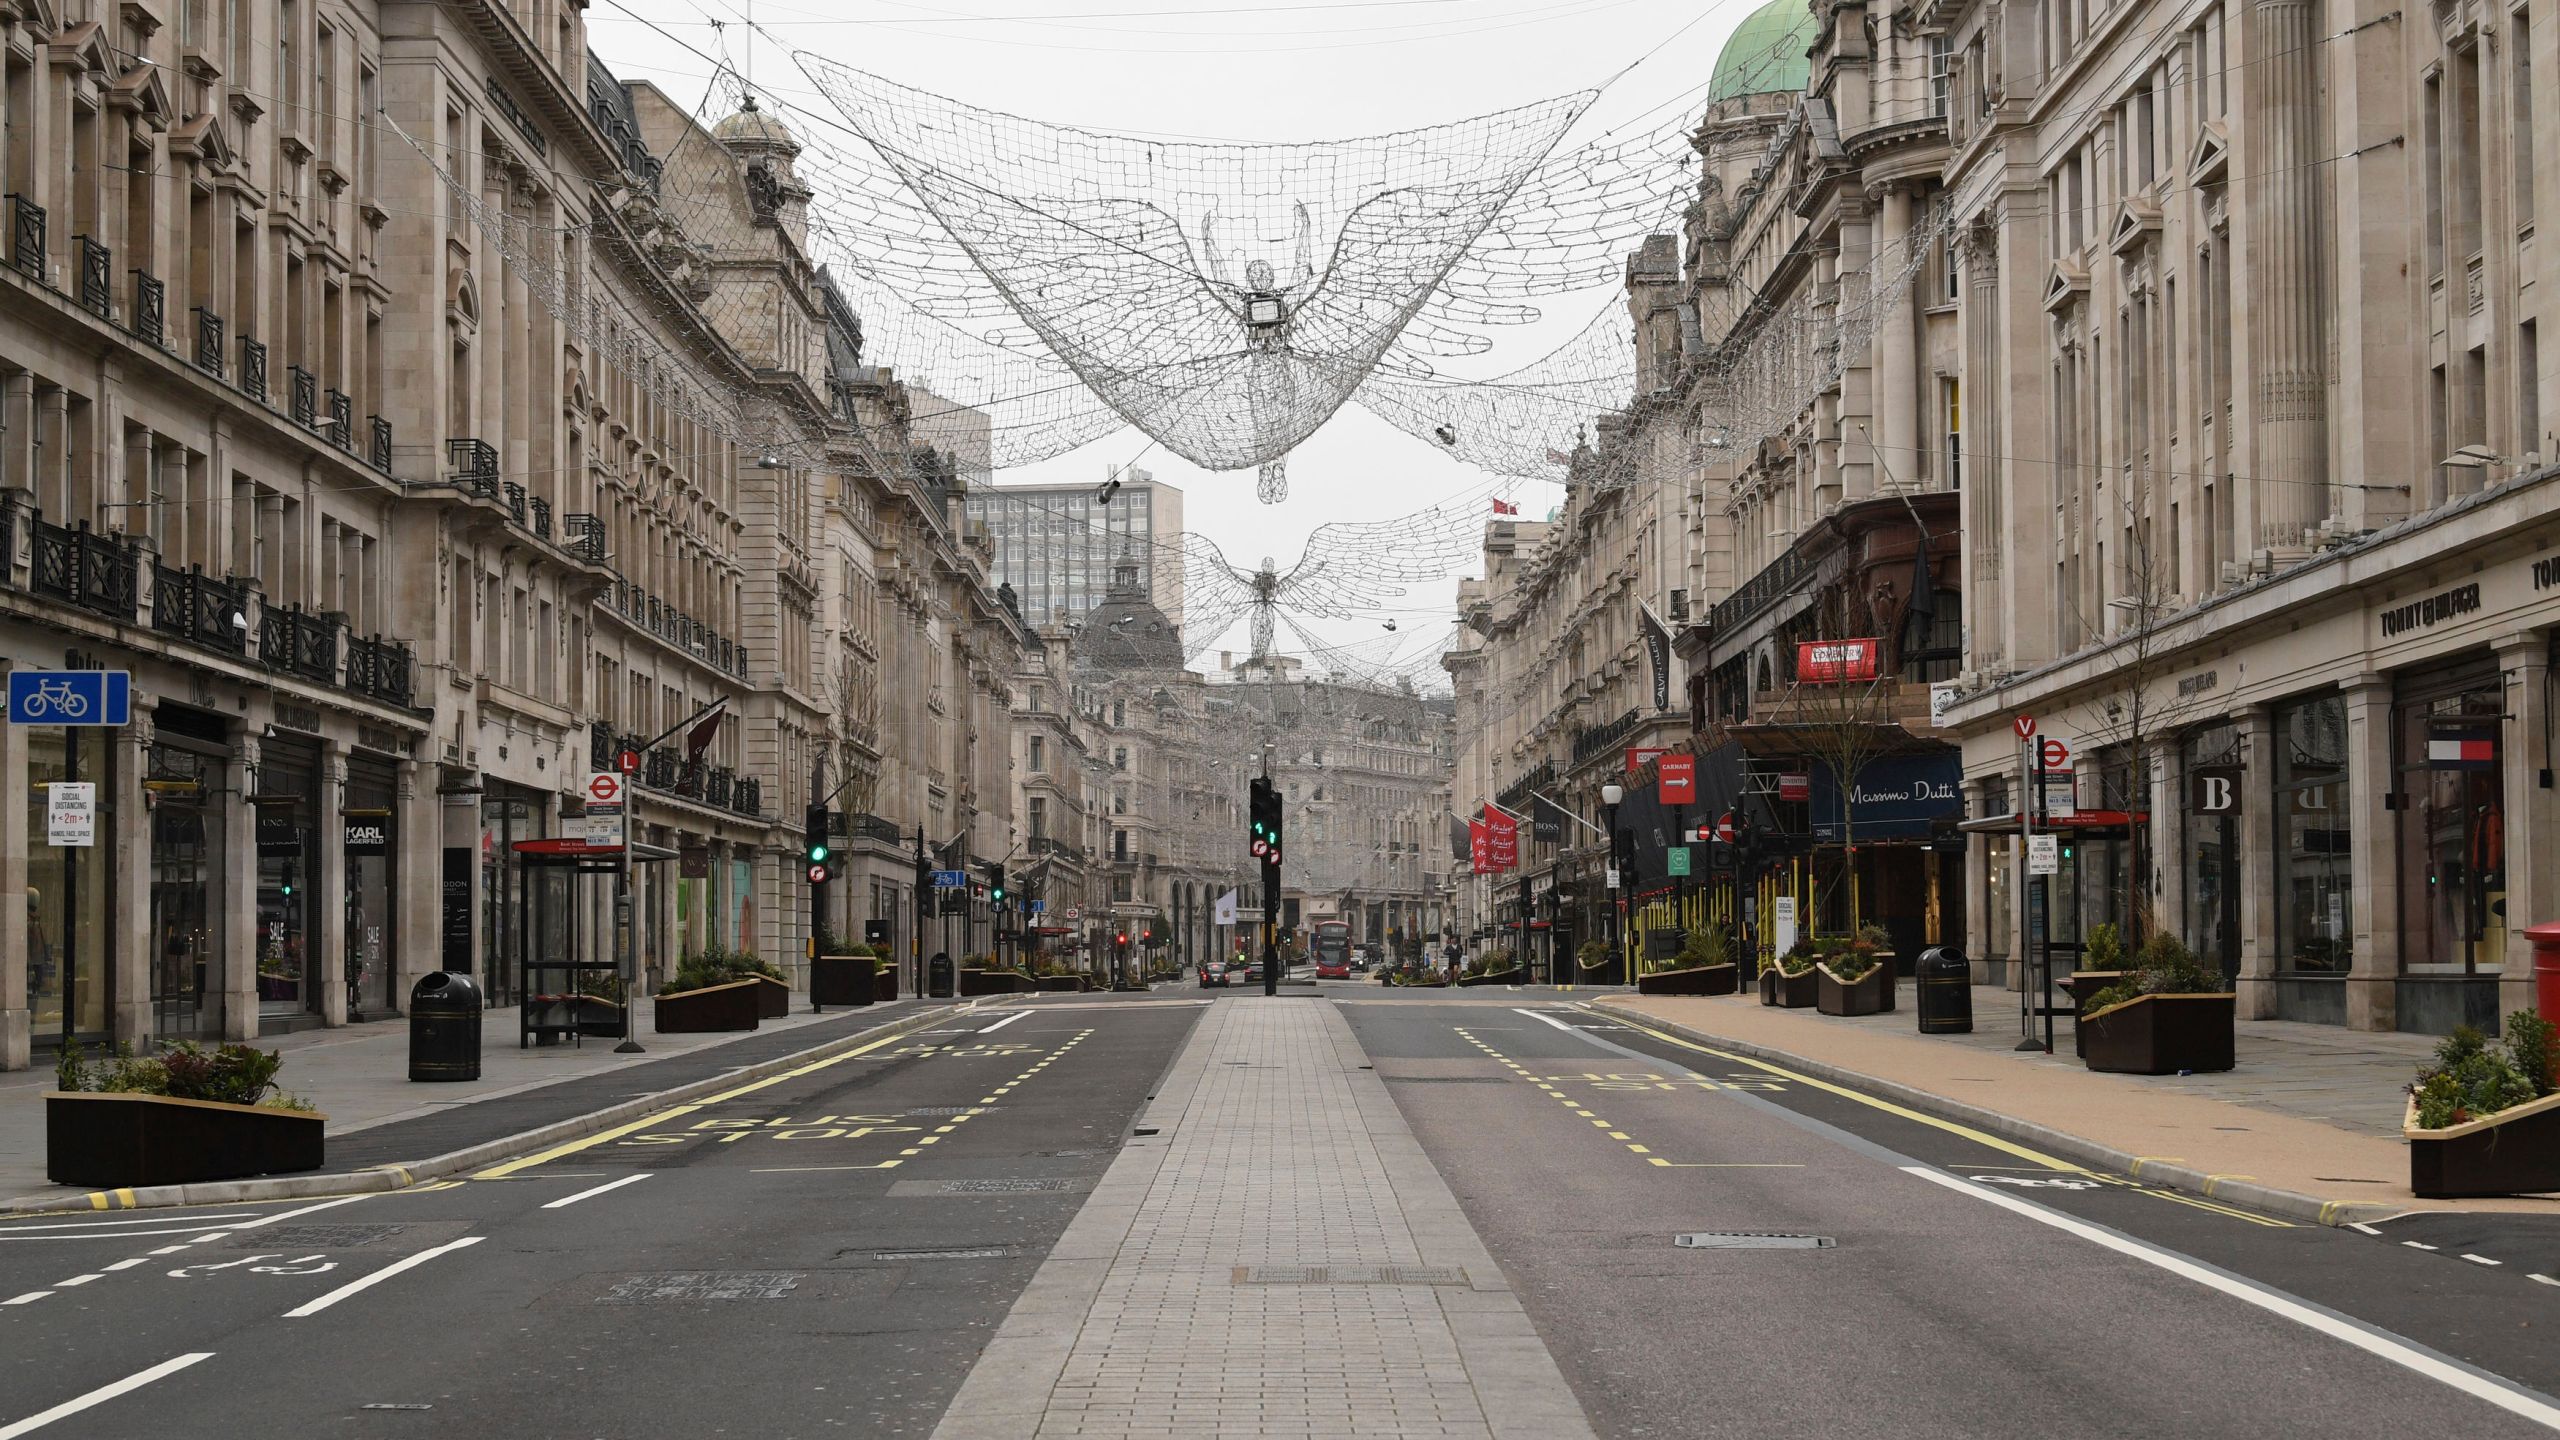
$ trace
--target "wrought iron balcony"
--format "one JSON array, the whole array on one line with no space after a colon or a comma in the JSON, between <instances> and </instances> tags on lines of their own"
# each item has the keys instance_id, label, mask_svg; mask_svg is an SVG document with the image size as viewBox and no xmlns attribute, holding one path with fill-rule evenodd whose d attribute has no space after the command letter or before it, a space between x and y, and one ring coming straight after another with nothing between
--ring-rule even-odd
<instances>
[{"instance_id":1,"label":"wrought iron balcony","mask_svg":"<svg viewBox=\"0 0 2560 1440\"><path fill-rule=\"evenodd\" d=\"M349 640L344 686L348 692L406 708L412 704L412 652L407 644L375 637Z\"/></svg>"},{"instance_id":2,"label":"wrought iron balcony","mask_svg":"<svg viewBox=\"0 0 2560 1440\"><path fill-rule=\"evenodd\" d=\"M455 483L477 498L495 500L499 494L498 454L493 445L475 438L451 438L446 441L447 464Z\"/></svg>"},{"instance_id":3,"label":"wrought iron balcony","mask_svg":"<svg viewBox=\"0 0 2560 1440\"><path fill-rule=\"evenodd\" d=\"M112 279L112 251L87 235L76 237L79 264L76 299L81 306L103 319L113 320Z\"/></svg>"},{"instance_id":4,"label":"wrought iron balcony","mask_svg":"<svg viewBox=\"0 0 2560 1440\"><path fill-rule=\"evenodd\" d=\"M135 278L134 312L131 329L136 338L156 347L166 348L165 313L166 295L164 282L137 268L131 272Z\"/></svg>"},{"instance_id":5,"label":"wrought iron balcony","mask_svg":"<svg viewBox=\"0 0 2560 1440\"><path fill-rule=\"evenodd\" d=\"M198 565L183 571L154 563L153 629L226 654L245 655L248 647L247 586L206 575Z\"/></svg>"},{"instance_id":6,"label":"wrought iron balcony","mask_svg":"<svg viewBox=\"0 0 2560 1440\"><path fill-rule=\"evenodd\" d=\"M673 789L678 796L697 800L702 799L705 781L705 767L699 761L688 761L680 765Z\"/></svg>"},{"instance_id":7,"label":"wrought iron balcony","mask_svg":"<svg viewBox=\"0 0 2560 1440\"><path fill-rule=\"evenodd\" d=\"M725 809L731 804L733 787L736 779L733 771L723 765L710 768L704 778L703 797L707 804Z\"/></svg>"},{"instance_id":8,"label":"wrought iron balcony","mask_svg":"<svg viewBox=\"0 0 2560 1440\"><path fill-rule=\"evenodd\" d=\"M895 847L902 843L903 837L901 830L894 822L870 813L861 813L851 817L849 838L874 840Z\"/></svg>"},{"instance_id":9,"label":"wrought iron balcony","mask_svg":"<svg viewBox=\"0 0 2560 1440\"><path fill-rule=\"evenodd\" d=\"M599 771L615 769L617 756L612 732L602 723L590 724L590 746L589 769Z\"/></svg>"},{"instance_id":10,"label":"wrought iron balcony","mask_svg":"<svg viewBox=\"0 0 2560 1440\"><path fill-rule=\"evenodd\" d=\"M1585 729L1576 736L1574 743L1574 760L1577 765L1588 760L1594 755L1615 747L1637 728L1642 718L1641 710L1631 710L1616 720Z\"/></svg>"},{"instance_id":11,"label":"wrought iron balcony","mask_svg":"<svg viewBox=\"0 0 2560 1440\"><path fill-rule=\"evenodd\" d=\"M528 502L531 513L531 527L537 538L548 540L552 537L552 508L548 500L535 496Z\"/></svg>"},{"instance_id":12,"label":"wrought iron balcony","mask_svg":"<svg viewBox=\"0 0 2560 1440\"><path fill-rule=\"evenodd\" d=\"M367 459L371 466L386 475L390 473L392 464L393 430L391 422L379 415L369 416L369 439Z\"/></svg>"},{"instance_id":13,"label":"wrought iron balcony","mask_svg":"<svg viewBox=\"0 0 2560 1440\"><path fill-rule=\"evenodd\" d=\"M194 360L197 367L214 376L221 377L226 374L225 343L225 323L223 317L204 306L196 306L192 312L196 321L196 342Z\"/></svg>"},{"instance_id":14,"label":"wrought iron balcony","mask_svg":"<svg viewBox=\"0 0 2560 1440\"><path fill-rule=\"evenodd\" d=\"M764 814L761 795L761 780L754 777L741 777L736 781L730 807L737 813L745 816L760 817Z\"/></svg>"},{"instance_id":15,"label":"wrought iron balcony","mask_svg":"<svg viewBox=\"0 0 2560 1440\"><path fill-rule=\"evenodd\" d=\"M525 524L527 520L527 494L524 486L515 482L505 482L502 489L505 505L519 525Z\"/></svg>"},{"instance_id":16,"label":"wrought iron balcony","mask_svg":"<svg viewBox=\"0 0 2560 1440\"><path fill-rule=\"evenodd\" d=\"M245 334L239 337L240 363L239 388L246 395L262 404L268 399L268 347L263 343Z\"/></svg>"},{"instance_id":17,"label":"wrought iron balcony","mask_svg":"<svg viewBox=\"0 0 2560 1440\"><path fill-rule=\"evenodd\" d=\"M606 555L604 525L599 517L591 513L573 512L562 516L564 547L586 564L603 564Z\"/></svg>"},{"instance_id":18,"label":"wrought iron balcony","mask_svg":"<svg viewBox=\"0 0 2560 1440\"><path fill-rule=\"evenodd\" d=\"M1791 548L1707 610L1710 633L1720 640L1744 623L1800 586L1810 575L1811 565L1801 550Z\"/></svg>"},{"instance_id":19,"label":"wrought iron balcony","mask_svg":"<svg viewBox=\"0 0 2560 1440\"><path fill-rule=\"evenodd\" d=\"M675 787L681 767L680 758L671 750L661 747L649 751L644 759L643 783L653 789L670 790Z\"/></svg>"},{"instance_id":20,"label":"wrought iron balcony","mask_svg":"<svg viewBox=\"0 0 2560 1440\"><path fill-rule=\"evenodd\" d=\"M327 436L330 442L342 450L350 450L353 442L352 396L332 387L327 392Z\"/></svg>"},{"instance_id":21,"label":"wrought iron balcony","mask_svg":"<svg viewBox=\"0 0 2560 1440\"><path fill-rule=\"evenodd\" d=\"M12 242L10 264L27 277L42 283L47 280L47 213L45 209L15 192L6 197L10 205Z\"/></svg>"},{"instance_id":22,"label":"wrought iron balcony","mask_svg":"<svg viewBox=\"0 0 2560 1440\"><path fill-rule=\"evenodd\" d=\"M288 413L294 422L308 427L316 422L318 389L316 374L297 363L289 368L289 386Z\"/></svg>"},{"instance_id":23,"label":"wrought iron balcony","mask_svg":"<svg viewBox=\"0 0 2560 1440\"><path fill-rule=\"evenodd\" d=\"M260 629L260 661L270 670L326 684L338 683L338 657L339 622L334 618L304 611L301 606L279 607L271 604L263 608Z\"/></svg>"},{"instance_id":24,"label":"wrought iron balcony","mask_svg":"<svg viewBox=\"0 0 2560 1440\"><path fill-rule=\"evenodd\" d=\"M119 535L93 533L86 520L69 529L32 518L33 590L38 593L109 618L130 622L135 618L138 598L137 557L128 540Z\"/></svg>"}]
</instances>

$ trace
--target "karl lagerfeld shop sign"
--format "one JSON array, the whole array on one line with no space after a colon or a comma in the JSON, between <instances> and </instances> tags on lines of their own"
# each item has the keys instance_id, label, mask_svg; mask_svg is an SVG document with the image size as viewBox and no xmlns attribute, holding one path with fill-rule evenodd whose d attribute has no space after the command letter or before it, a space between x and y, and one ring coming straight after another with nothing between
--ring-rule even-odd
<instances>
[{"instance_id":1,"label":"karl lagerfeld shop sign","mask_svg":"<svg viewBox=\"0 0 2560 1440\"><path fill-rule=\"evenodd\" d=\"M2481 610L2481 588L2476 581L2384 611L2380 617L2381 632L2386 639L2414 629L2428 628L2444 620Z\"/></svg>"}]
</instances>

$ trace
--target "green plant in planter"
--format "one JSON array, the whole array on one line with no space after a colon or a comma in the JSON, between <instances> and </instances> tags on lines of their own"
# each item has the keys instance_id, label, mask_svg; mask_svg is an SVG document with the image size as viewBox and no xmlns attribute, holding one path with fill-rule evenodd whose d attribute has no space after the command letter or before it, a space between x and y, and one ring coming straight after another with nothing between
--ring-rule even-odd
<instances>
[{"instance_id":1,"label":"green plant in planter","mask_svg":"<svg viewBox=\"0 0 2560 1440\"><path fill-rule=\"evenodd\" d=\"M1809 972L1822 957L1814 942L1808 939L1799 939L1793 947L1776 957L1776 966L1782 974L1789 976L1799 976Z\"/></svg>"},{"instance_id":2,"label":"green plant in planter","mask_svg":"<svg viewBox=\"0 0 2560 1440\"><path fill-rule=\"evenodd\" d=\"M305 1111L313 1109L309 1103L274 1086L281 1064L281 1054L235 1042L208 1051L191 1041L177 1041L157 1055L136 1055L121 1042L107 1059L89 1062L76 1045L67 1047L57 1066L57 1088L69 1092L134 1093L174 1098Z\"/></svg>"},{"instance_id":3,"label":"green plant in planter","mask_svg":"<svg viewBox=\"0 0 2560 1440\"><path fill-rule=\"evenodd\" d=\"M713 941L699 951L684 958L671 978L660 986L658 993L664 995L729 983L759 976L788 982L780 970L751 951L735 950Z\"/></svg>"},{"instance_id":4,"label":"green plant in planter","mask_svg":"<svg viewBox=\"0 0 2560 1440\"><path fill-rule=\"evenodd\" d=\"M2091 996L2081 1013L2086 1014L2147 995L2168 994L2224 994L2228 986L2219 971L2206 967L2186 945L2164 930L2155 930L2142 944L2124 978Z\"/></svg>"},{"instance_id":5,"label":"green plant in planter","mask_svg":"<svg viewBox=\"0 0 2560 1440\"><path fill-rule=\"evenodd\" d=\"M1601 969L1614 964L1615 957L1609 943L1598 939L1589 939L1582 942L1577 948L1576 954L1580 967L1585 970Z\"/></svg>"},{"instance_id":6,"label":"green plant in planter","mask_svg":"<svg viewBox=\"0 0 2560 1440\"><path fill-rule=\"evenodd\" d=\"M2415 1101L2419 1127L2441 1130L2555 1093L2555 1043L2553 1026L2532 1011L2518 1011L2506 1017L2503 1049L2492 1049L2477 1028L2461 1026L2439 1043L2433 1061L2408 1088Z\"/></svg>"},{"instance_id":7,"label":"green plant in planter","mask_svg":"<svg viewBox=\"0 0 2560 1440\"><path fill-rule=\"evenodd\" d=\"M1731 963L1726 934L1720 926L1708 924L1693 927L1689 930L1676 962L1679 968L1688 969L1714 967Z\"/></svg>"},{"instance_id":8,"label":"green plant in planter","mask_svg":"<svg viewBox=\"0 0 2560 1440\"><path fill-rule=\"evenodd\" d=\"M2103 923L2091 928L2084 945L2082 968L2100 971L2119 971L2124 969L2124 950L2120 930L2114 923Z\"/></svg>"}]
</instances>

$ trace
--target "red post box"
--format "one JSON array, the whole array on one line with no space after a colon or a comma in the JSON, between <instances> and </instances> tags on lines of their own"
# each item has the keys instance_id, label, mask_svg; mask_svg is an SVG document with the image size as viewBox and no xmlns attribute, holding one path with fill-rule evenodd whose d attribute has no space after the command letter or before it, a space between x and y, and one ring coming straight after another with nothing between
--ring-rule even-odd
<instances>
[{"instance_id":1,"label":"red post box","mask_svg":"<svg viewBox=\"0 0 2560 1440\"><path fill-rule=\"evenodd\" d=\"M2523 933L2532 945L2536 1010L2545 1019L2560 1025L2560 921L2526 928Z\"/></svg>"}]
</instances>

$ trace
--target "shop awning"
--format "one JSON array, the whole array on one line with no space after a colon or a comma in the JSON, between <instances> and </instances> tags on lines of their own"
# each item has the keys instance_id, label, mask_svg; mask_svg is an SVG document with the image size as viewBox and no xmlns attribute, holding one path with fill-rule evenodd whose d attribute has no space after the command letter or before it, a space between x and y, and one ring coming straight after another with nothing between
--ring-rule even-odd
<instances>
[{"instance_id":1,"label":"shop awning","mask_svg":"<svg viewBox=\"0 0 2560 1440\"><path fill-rule=\"evenodd\" d=\"M619 863L623 847L591 845L580 837L549 837L513 842L509 849L530 864L586 864L609 865ZM631 844L631 859L634 864L660 863L678 858L677 852L644 842Z\"/></svg>"}]
</instances>

